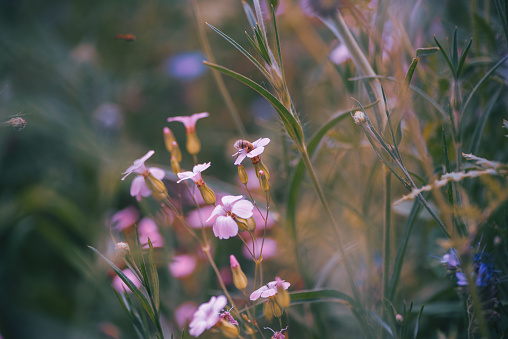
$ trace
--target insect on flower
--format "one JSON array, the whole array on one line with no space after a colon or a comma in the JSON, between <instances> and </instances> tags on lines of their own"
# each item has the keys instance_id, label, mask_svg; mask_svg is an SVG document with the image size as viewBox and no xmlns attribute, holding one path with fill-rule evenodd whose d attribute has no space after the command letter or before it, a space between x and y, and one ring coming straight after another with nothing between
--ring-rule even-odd
<instances>
[{"instance_id":1,"label":"insect on flower","mask_svg":"<svg viewBox=\"0 0 508 339\"><path fill-rule=\"evenodd\" d=\"M118 40L123 40L128 42L132 42L136 40L136 36L134 34L128 33L130 34L116 34L114 38Z\"/></svg>"},{"instance_id":2,"label":"insect on flower","mask_svg":"<svg viewBox=\"0 0 508 339\"><path fill-rule=\"evenodd\" d=\"M253 144L247 140L243 139L240 139L235 142L234 147L237 149L246 149L247 153L255 149L253 148L255 148Z\"/></svg>"}]
</instances>

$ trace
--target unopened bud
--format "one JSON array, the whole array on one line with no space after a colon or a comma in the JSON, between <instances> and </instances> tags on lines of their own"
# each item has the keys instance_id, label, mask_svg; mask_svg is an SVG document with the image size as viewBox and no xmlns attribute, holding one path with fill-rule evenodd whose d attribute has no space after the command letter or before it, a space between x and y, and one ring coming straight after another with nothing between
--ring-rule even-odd
<instances>
[{"instance_id":1,"label":"unopened bud","mask_svg":"<svg viewBox=\"0 0 508 339\"><path fill-rule=\"evenodd\" d=\"M396 320L399 322L402 322L403 320L403 316L401 314L397 314L396 316Z\"/></svg>"},{"instance_id":2,"label":"unopened bud","mask_svg":"<svg viewBox=\"0 0 508 339\"><path fill-rule=\"evenodd\" d=\"M217 326L218 328L222 333L225 338L236 338L239 336L239 332L238 327L234 325L227 321L225 321L221 319L218 323Z\"/></svg>"},{"instance_id":3,"label":"unopened bud","mask_svg":"<svg viewBox=\"0 0 508 339\"><path fill-rule=\"evenodd\" d=\"M172 143L175 141L176 143L176 140L172 132L168 127L164 127L163 131L165 146L168 152L173 153L173 147Z\"/></svg>"},{"instance_id":4,"label":"unopened bud","mask_svg":"<svg viewBox=\"0 0 508 339\"><path fill-rule=\"evenodd\" d=\"M144 175L145 184L149 189L156 200L161 201L169 197L167 191L166 187L162 181L156 178L149 172L148 171L148 175Z\"/></svg>"},{"instance_id":5,"label":"unopened bud","mask_svg":"<svg viewBox=\"0 0 508 339\"><path fill-rule=\"evenodd\" d=\"M237 224L240 230L241 231L245 231L249 229L248 223L246 219L235 216L234 220Z\"/></svg>"},{"instance_id":6,"label":"unopened bud","mask_svg":"<svg viewBox=\"0 0 508 339\"><path fill-rule=\"evenodd\" d=\"M174 174L177 175L181 170L179 162L175 155L172 155L171 158L170 163L171 161L171 167Z\"/></svg>"},{"instance_id":7,"label":"unopened bud","mask_svg":"<svg viewBox=\"0 0 508 339\"><path fill-rule=\"evenodd\" d=\"M287 290L286 290L281 286L280 285L277 289L278 291L276 295L275 294L276 302L280 307L285 308L289 307L291 299L290 300L290 296Z\"/></svg>"},{"instance_id":8,"label":"unopened bud","mask_svg":"<svg viewBox=\"0 0 508 339\"><path fill-rule=\"evenodd\" d=\"M265 172L261 170L258 172L258 176L261 189L266 192L270 190L270 185L268 181L268 178Z\"/></svg>"},{"instance_id":9,"label":"unopened bud","mask_svg":"<svg viewBox=\"0 0 508 339\"><path fill-rule=\"evenodd\" d=\"M248 183L248 176L246 171L243 165L239 164L238 167L238 174L241 182L245 185Z\"/></svg>"},{"instance_id":10,"label":"unopened bud","mask_svg":"<svg viewBox=\"0 0 508 339\"><path fill-rule=\"evenodd\" d=\"M216 197L212 189L210 189L203 181L203 183L202 185L198 185L198 188L201 194L203 199L207 204L211 205L215 204L216 198Z\"/></svg>"},{"instance_id":11,"label":"unopened bud","mask_svg":"<svg viewBox=\"0 0 508 339\"><path fill-rule=\"evenodd\" d=\"M247 219L247 226L248 230L252 232L254 231L256 227L256 223L254 218L252 217L251 217Z\"/></svg>"},{"instance_id":12,"label":"unopened bud","mask_svg":"<svg viewBox=\"0 0 508 339\"><path fill-rule=\"evenodd\" d=\"M240 266L235 256L234 255L230 255L230 265L232 272L234 286L240 290L244 290L247 287L248 281L246 276Z\"/></svg>"},{"instance_id":13,"label":"unopened bud","mask_svg":"<svg viewBox=\"0 0 508 339\"><path fill-rule=\"evenodd\" d=\"M362 111L356 111L353 116L354 122L358 125L362 125L366 123L367 122L367 118L364 112Z\"/></svg>"},{"instance_id":14,"label":"unopened bud","mask_svg":"<svg viewBox=\"0 0 508 339\"><path fill-rule=\"evenodd\" d=\"M274 316L278 318L282 316L282 311L280 307L278 306L273 297L271 297L266 301L263 306L263 313L265 317L268 321L272 321L271 320Z\"/></svg>"},{"instance_id":15,"label":"unopened bud","mask_svg":"<svg viewBox=\"0 0 508 339\"><path fill-rule=\"evenodd\" d=\"M128 255L130 251L129 245L126 243L122 242L118 242L116 245L116 251L118 255L119 256L123 258L124 257Z\"/></svg>"},{"instance_id":16,"label":"unopened bud","mask_svg":"<svg viewBox=\"0 0 508 339\"><path fill-rule=\"evenodd\" d=\"M186 145L188 153L192 155L194 155L198 154L201 148L201 145L196 133L196 131L193 131L187 134L187 141Z\"/></svg>"}]
</instances>

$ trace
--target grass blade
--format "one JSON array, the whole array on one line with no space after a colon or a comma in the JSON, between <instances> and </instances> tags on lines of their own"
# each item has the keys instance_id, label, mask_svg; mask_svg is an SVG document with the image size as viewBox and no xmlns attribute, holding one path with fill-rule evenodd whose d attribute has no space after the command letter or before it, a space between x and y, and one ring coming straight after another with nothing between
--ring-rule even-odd
<instances>
[{"instance_id":1,"label":"grass blade","mask_svg":"<svg viewBox=\"0 0 508 339\"><path fill-rule=\"evenodd\" d=\"M443 55L445 59L448 64L454 78L456 77L455 69L450 59L444 49L439 42L435 36L434 34L434 40L438 46Z\"/></svg>"},{"instance_id":2,"label":"grass blade","mask_svg":"<svg viewBox=\"0 0 508 339\"><path fill-rule=\"evenodd\" d=\"M159 280L158 275L157 268L155 264L153 252L154 252L152 243L151 243L150 239L148 239L149 249L149 264L151 280L151 288L153 296L155 307L158 313L160 304L159 289Z\"/></svg>"},{"instance_id":3,"label":"grass blade","mask_svg":"<svg viewBox=\"0 0 508 339\"><path fill-rule=\"evenodd\" d=\"M487 121L498 98L499 98L500 94L504 87L499 87L487 104L484 110L481 115L480 119L476 123L475 130L474 130L469 153L476 154L478 153L478 151L482 135Z\"/></svg>"},{"instance_id":4,"label":"grass blade","mask_svg":"<svg viewBox=\"0 0 508 339\"><path fill-rule=\"evenodd\" d=\"M465 62L466 57L467 57L469 51L472 44L472 39L471 39L461 55L457 70L457 77L459 77L463 69Z\"/></svg>"}]
</instances>

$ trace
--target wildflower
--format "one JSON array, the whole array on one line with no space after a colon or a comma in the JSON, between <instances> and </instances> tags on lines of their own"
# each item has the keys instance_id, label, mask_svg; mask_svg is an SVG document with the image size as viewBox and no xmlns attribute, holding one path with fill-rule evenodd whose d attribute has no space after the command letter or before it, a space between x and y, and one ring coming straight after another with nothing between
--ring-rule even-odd
<instances>
[{"instance_id":1,"label":"wildflower","mask_svg":"<svg viewBox=\"0 0 508 339\"><path fill-rule=\"evenodd\" d=\"M186 217L187 222L192 228L211 227L213 226L213 222L207 221L204 220L202 216L206 215L210 215L213 211L215 207L213 206L204 206L197 209L195 209L189 212Z\"/></svg>"},{"instance_id":2,"label":"wildflower","mask_svg":"<svg viewBox=\"0 0 508 339\"><path fill-rule=\"evenodd\" d=\"M197 113L190 116L180 116L168 118L168 122L177 121L182 122L186 128L187 142L186 147L189 154L194 155L200 152L201 146L200 142L197 136L195 127L197 120L209 116L210 113L204 112L202 113Z\"/></svg>"},{"instance_id":3,"label":"wildflower","mask_svg":"<svg viewBox=\"0 0 508 339\"><path fill-rule=\"evenodd\" d=\"M120 293L123 293L124 291L128 293L132 293L132 292L119 276L115 276L113 280L112 285L115 290ZM126 269L121 272L135 285L138 289L141 285L141 283L130 269Z\"/></svg>"},{"instance_id":4,"label":"wildflower","mask_svg":"<svg viewBox=\"0 0 508 339\"><path fill-rule=\"evenodd\" d=\"M200 52L186 52L177 54L171 57L166 60L164 66L164 70L166 74L183 81L189 82L201 76L207 69L207 67L203 65L203 60L207 58Z\"/></svg>"},{"instance_id":5,"label":"wildflower","mask_svg":"<svg viewBox=\"0 0 508 339\"><path fill-rule=\"evenodd\" d=\"M362 111L356 111L353 116L354 122L358 125L362 125L366 123L367 122L367 118L364 112Z\"/></svg>"},{"instance_id":6,"label":"wildflower","mask_svg":"<svg viewBox=\"0 0 508 339\"><path fill-rule=\"evenodd\" d=\"M397 314L396 317L396 321L401 322L403 322L403 316L401 314Z\"/></svg>"},{"instance_id":7,"label":"wildflower","mask_svg":"<svg viewBox=\"0 0 508 339\"><path fill-rule=\"evenodd\" d=\"M233 282L236 288L240 290L244 290L247 286L248 282L247 278L240 266L239 263L234 255L230 255L230 265L233 277Z\"/></svg>"},{"instance_id":8,"label":"wildflower","mask_svg":"<svg viewBox=\"0 0 508 339\"><path fill-rule=\"evenodd\" d=\"M192 274L196 267L196 258L193 256L185 254L179 255L174 257L172 262L169 265L169 269L172 276L179 279L187 277Z\"/></svg>"},{"instance_id":9,"label":"wildflower","mask_svg":"<svg viewBox=\"0 0 508 339\"><path fill-rule=\"evenodd\" d=\"M232 156L238 156L234 164L239 165L247 157L252 159L253 163L256 161L260 161L259 155L264 152L264 148L271 140L268 138L261 138L251 143L247 142L248 144L239 143L239 141L243 141L245 140L240 140L235 143L235 147L239 150Z\"/></svg>"},{"instance_id":10,"label":"wildflower","mask_svg":"<svg viewBox=\"0 0 508 339\"><path fill-rule=\"evenodd\" d=\"M252 211L254 207L252 203L246 200L241 196L225 196L221 199L223 204L215 207L207 221L214 220L213 231L216 236L221 239L226 239L238 235L238 226L235 220L237 216L244 219L248 219L253 215Z\"/></svg>"},{"instance_id":11,"label":"wildflower","mask_svg":"<svg viewBox=\"0 0 508 339\"><path fill-rule=\"evenodd\" d=\"M452 268L456 268L460 266L460 260L458 256L457 252L455 249L451 248L449 252L449 255L448 253L443 256L440 262L444 264L448 269Z\"/></svg>"},{"instance_id":12,"label":"wildflower","mask_svg":"<svg viewBox=\"0 0 508 339\"><path fill-rule=\"evenodd\" d=\"M231 324L236 325L238 326L239 324L238 323L233 317L230 313L231 309L229 311L225 311L220 314L220 318L227 321Z\"/></svg>"},{"instance_id":13,"label":"wildflower","mask_svg":"<svg viewBox=\"0 0 508 339\"><path fill-rule=\"evenodd\" d=\"M201 172L210 167L211 162L204 164L200 164L193 167L193 172L188 171L179 173L177 174L180 179L176 182L178 183L184 180L190 179L195 182L201 194L203 199L206 203L211 205L216 203L216 197L213 191L208 187L204 181L201 176Z\"/></svg>"},{"instance_id":14,"label":"wildflower","mask_svg":"<svg viewBox=\"0 0 508 339\"><path fill-rule=\"evenodd\" d=\"M195 182L198 187L204 184L204 182L201 175L201 172L205 170L211 166L210 162L202 164L199 164L193 167L193 171L192 172L188 171L178 173L178 178L181 179L176 182L179 183L184 180L190 179Z\"/></svg>"},{"instance_id":15,"label":"wildflower","mask_svg":"<svg viewBox=\"0 0 508 339\"><path fill-rule=\"evenodd\" d=\"M351 59L351 55L345 44L340 44L331 52L329 57L332 62L337 65L341 64L345 62L349 59Z\"/></svg>"},{"instance_id":16,"label":"wildflower","mask_svg":"<svg viewBox=\"0 0 508 339\"><path fill-rule=\"evenodd\" d=\"M123 180L132 173L136 173L140 175L132 181L131 186L130 194L140 201L142 197L147 197L154 192L154 197L158 199L165 197L167 194L164 184L160 181L164 178L165 174L164 170L154 167L147 168L144 163L155 153L151 150L141 158L134 161L133 165L128 168L123 174L126 175L121 179Z\"/></svg>"},{"instance_id":17,"label":"wildflower","mask_svg":"<svg viewBox=\"0 0 508 339\"><path fill-rule=\"evenodd\" d=\"M140 242L144 249L149 248L148 240L149 238L153 247L164 247L164 239L160 233L155 222L149 218L144 218L140 221L138 229Z\"/></svg>"},{"instance_id":18,"label":"wildflower","mask_svg":"<svg viewBox=\"0 0 508 339\"><path fill-rule=\"evenodd\" d=\"M200 305L198 309L194 314L193 318L189 325L189 333L195 337L197 337L202 334L205 330L209 329L216 325L220 318L219 314L222 309L226 306L227 300L225 296L221 295L217 297L212 296L209 302Z\"/></svg>"},{"instance_id":19,"label":"wildflower","mask_svg":"<svg viewBox=\"0 0 508 339\"><path fill-rule=\"evenodd\" d=\"M130 251L129 245L126 243L122 242L118 242L115 247L117 252L118 256L122 258L128 255Z\"/></svg>"},{"instance_id":20,"label":"wildflower","mask_svg":"<svg viewBox=\"0 0 508 339\"><path fill-rule=\"evenodd\" d=\"M113 228L120 231L125 229L135 224L139 217L139 213L136 208L130 206L126 208L117 212L112 216L111 220L111 224Z\"/></svg>"},{"instance_id":21,"label":"wildflower","mask_svg":"<svg viewBox=\"0 0 508 339\"><path fill-rule=\"evenodd\" d=\"M267 298L276 295L279 287L285 290L289 288L290 284L289 282L285 282L285 280L281 280L278 276L275 281L272 281L253 292L250 296L250 300L254 301L255 300L259 299L260 297L265 298Z\"/></svg>"},{"instance_id":22,"label":"wildflower","mask_svg":"<svg viewBox=\"0 0 508 339\"><path fill-rule=\"evenodd\" d=\"M468 285L468 282L466 277L464 273L462 272L457 272L456 275L457 280L457 284L460 286L464 286Z\"/></svg>"},{"instance_id":23,"label":"wildflower","mask_svg":"<svg viewBox=\"0 0 508 339\"><path fill-rule=\"evenodd\" d=\"M268 327L264 327L264 329L268 329L272 331L273 335L271 338L272 339L285 339L285 335L281 332L286 331L287 331L287 327L279 331L275 331L272 329Z\"/></svg>"},{"instance_id":24,"label":"wildflower","mask_svg":"<svg viewBox=\"0 0 508 339\"><path fill-rule=\"evenodd\" d=\"M188 322L190 322L193 317L194 313L197 311L197 307L194 303L190 302L185 302L176 308L175 313L175 320L179 328L184 328Z\"/></svg>"}]
</instances>

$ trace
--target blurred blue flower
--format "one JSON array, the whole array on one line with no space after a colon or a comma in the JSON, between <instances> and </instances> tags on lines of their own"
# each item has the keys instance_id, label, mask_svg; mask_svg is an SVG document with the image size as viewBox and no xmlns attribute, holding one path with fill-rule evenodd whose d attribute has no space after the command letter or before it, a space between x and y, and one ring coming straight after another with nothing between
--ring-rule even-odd
<instances>
[{"instance_id":1,"label":"blurred blue flower","mask_svg":"<svg viewBox=\"0 0 508 339\"><path fill-rule=\"evenodd\" d=\"M457 280L458 278L457 284L460 286L464 286L468 285L468 283L464 273L462 272L457 272L456 275Z\"/></svg>"},{"instance_id":2,"label":"blurred blue flower","mask_svg":"<svg viewBox=\"0 0 508 339\"><path fill-rule=\"evenodd\" d=\"M460 260L458 256L457 252L455 249L451 248L449 252L450 253L445 254L440 261L440 262L444 264L449 268L456 268L461 265L460 264Z\"/></svg>"},{"instance_id":3,"label":"blurred blue flower","mask_svg":"<svg viewBox=\"0 0 508 339\"><path fill-rule=\"evenodd\" d=\"M171 76L183 81L191 81L201 76L206 71L207 67L203 64L203 60L205 60L205 55L200 52L187 52L174 55L166 59L164 66L164 71L166 75Z\"/></svg>"}]
</instances>

